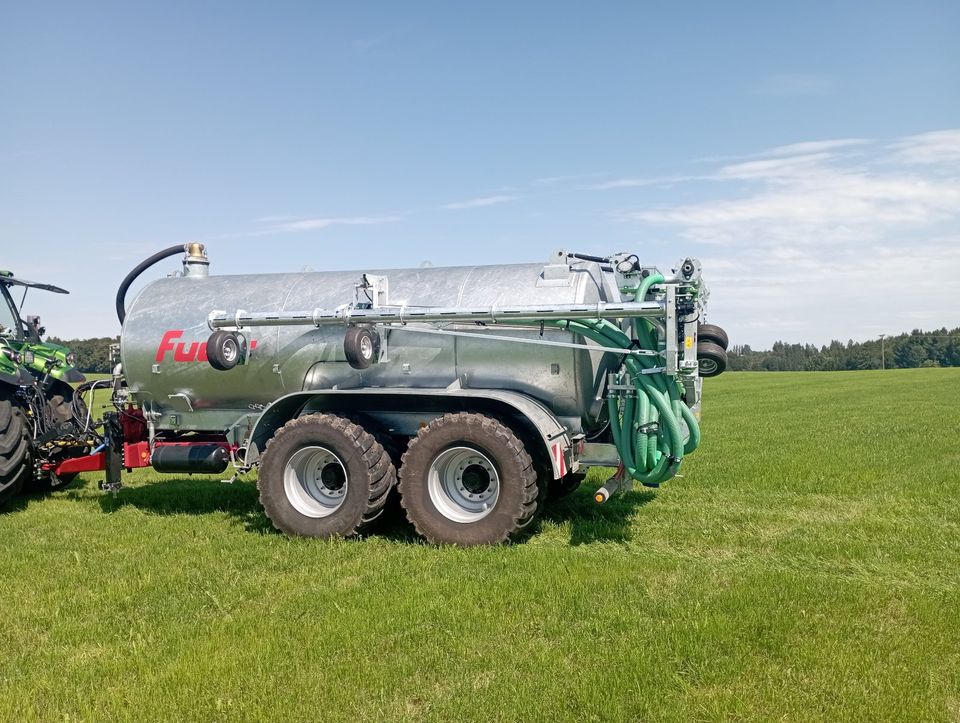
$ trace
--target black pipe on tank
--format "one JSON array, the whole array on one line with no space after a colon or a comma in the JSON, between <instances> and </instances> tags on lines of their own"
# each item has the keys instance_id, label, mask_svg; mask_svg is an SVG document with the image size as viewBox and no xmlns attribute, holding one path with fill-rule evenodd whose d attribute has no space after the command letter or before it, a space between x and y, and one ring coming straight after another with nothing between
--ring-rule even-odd
<instances>
[{"instance_id":1,"label":"black pipe on tank","mask_svg":"<svg viewBox=\"0 0 960 723\"><path fill-rule=\"evenodd\" d=\"M118 290L115 302L117 316L122 326L126 316L125 303L126 293L130 286L143 271L161 260L185 251L185 244L172 246L149 257L135 267L123 280Z\"/></svg>"},{"instance_id":2,"label":"black pipe on tank","mask_svg":"<svg viewBox=\"0 0 960 723\"><path fill-rule=\"evenodd\" d=\"M199 473L220 474L227 468L230 459L228 450L220 444L171 444L169 445L158 445L154 448L151 458L151 464L154 470L160 472Z\"/></svg>"}]
</instances>

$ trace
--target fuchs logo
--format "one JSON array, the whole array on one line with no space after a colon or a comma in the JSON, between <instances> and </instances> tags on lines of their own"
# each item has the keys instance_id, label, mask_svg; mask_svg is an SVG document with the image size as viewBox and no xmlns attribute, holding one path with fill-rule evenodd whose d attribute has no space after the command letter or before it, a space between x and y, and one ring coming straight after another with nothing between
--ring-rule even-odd
<instances>
[{"instance_id":1,"label":"fuchs logo","mask_svg":"<svg viewBox=\"0 0 960 723\"><path fill-rule=\"evenodd\" d=\"M189 346L183 341L176 341L183 337L183 329L180 330L169 330L165 332L157 349L155 360L158 363L163 362L169 352L173 351L173 362L207 362L206 342L196 341L190 342ZM249 347L252 352L257 346L257 340L249 340Z\"/></svg>"}]
</instances>

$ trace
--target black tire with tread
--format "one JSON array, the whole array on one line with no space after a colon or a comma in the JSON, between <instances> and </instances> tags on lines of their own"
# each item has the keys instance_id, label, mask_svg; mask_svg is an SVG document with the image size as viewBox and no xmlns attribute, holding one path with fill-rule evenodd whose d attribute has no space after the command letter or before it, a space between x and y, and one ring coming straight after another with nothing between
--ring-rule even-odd
<instances>
[{"instance_id":1,"label":"black tire with tread","mask_svg":"<svg viewBox=\"0 0 960 723\"><path fill-rule=\"evenodd\" d=\"M431 543L469 546L502 543L518 535L534 521L537 512L540 488L534 463L519 437L509 428L499 421L481 414L461 412L444 414L420 429L403 456L399 487L401 503L416 531ZM430 497L427 481L430 466L439 453L453 446L476 447L491 459L500 477L500 490L496 504L489 514L475 522L461 523L449 519L437 510Z\"/></svg>"},{"instance_id":2,"label":"black tire with tread","mask_svg":"<svg viewBox=\"0 0 960 723\"><path fill-rule=\"evenodd\" d=\"M10 397L8 393L0 392L0 506L5 504L22 489L25 482L31 478L32 472L29 423L23 411Z\"/></svg>"},{"instance_id":3,"label":"black tire with tread","mask_svg":"<svg viewBox=\"0 0 960 723\"><path fill-rule=\"evenodd\" d=\"M725 330L719 326L711 324L699 324L697 330L698 340L709 341L716 344L726 351L729 347L729 338Z\"/></svg>"},{"instance_id":4,"label":"black tire with tread","mask_svg":"<svg viewBox=\"0 0 960 723\"><path fill-rule=\"evenodd\" d=\"M345 417L322 413L304 416L287 422L268 443L261 459L258 482L261 504L275 528L287 534L321 538L354 536L379 516L386 502L389 490L396 484L396 469L388 454L372 434ZM302 514L289 502L285 493L283 475L287 461L300 448L313 445L322 446L337 454L346 468L348 484L343 503L335 512L326 517L312 518Z\"/></svg>"},{"instance_id":5,"label":"black tire with tread","mask_svg":"<svg viewBox=\"0 0 960 723\"><path fill-rule=\"evenodd\" d=\"M713 342L705 341L699 341L697 347L697 355L698 361L701 365L699 372L700 376L706 378L718 376L726 370L727 364L727 353L723 348ZM703 364L704 361L711 362L710 366L705 368Z\"/></svg>"}]
</instances>

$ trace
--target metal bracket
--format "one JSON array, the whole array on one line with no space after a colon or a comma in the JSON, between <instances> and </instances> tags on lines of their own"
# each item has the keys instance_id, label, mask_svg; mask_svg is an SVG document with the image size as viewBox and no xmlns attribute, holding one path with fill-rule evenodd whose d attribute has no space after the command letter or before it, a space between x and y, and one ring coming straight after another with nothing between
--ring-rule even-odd
<instances>
[{"instance_id":1,"label":"metal bracket","mask_svg":"<svg viewBox=\"0 0 960 723\"><path fill-rule=\"evenodd\" d=\"M666 354L666 372L669 374L676 374L677 370L677 358L678 354L677 333L677 316L676 293L676 286L672 285L666 285L666 319L665 332Z\"/></svg>"},{"instance_id":2,"label":"metal bracket","mask_svg":"<svg viewBox=\"0 0 960 723\"><path fill-rule=\"evenodd\" d=\"M388 291L389 287L388 278L384 276L375 275L364 273L359 281L355 286L354 308L376 309L390 304Z\"/></svg>"},{"instance_id":3,"label":"metal bracket","mask_svg":"<svg viewBox=\"0 0 960 723\"><path fill-rule=\"evenodd\" d=\"M195 412L191 402L190 398L187 394L183 393L176 393L174 394L168 394L168 399L183 399L186 403L189 412Z\"/></svg>"}]
</instances>

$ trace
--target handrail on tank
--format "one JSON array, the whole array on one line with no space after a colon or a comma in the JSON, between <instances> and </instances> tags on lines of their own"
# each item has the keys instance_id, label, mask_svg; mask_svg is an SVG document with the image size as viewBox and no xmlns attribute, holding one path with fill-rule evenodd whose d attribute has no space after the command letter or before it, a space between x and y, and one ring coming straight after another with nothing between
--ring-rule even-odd
<instances>
[{"instance_id":1,"label":"handrail on tank","mask_svg":"<svg viewBox=\"0 0 960 723\"><path fill-rule=\"evenodd\" d=\"M208 325L212 330L267 326L305 326L348 325L358 323L368 323L465 322L508 323L513 321L534 322L542 320L650 318L662 317L665 313L665 303L658 301L639 302L541 305L500 305L469 307L380 307L371 309L344 307L306 311L274 312L250 312L238 310L232 314L218 310L211 311L208 317Z\"/></svg>"}]
</instances>

